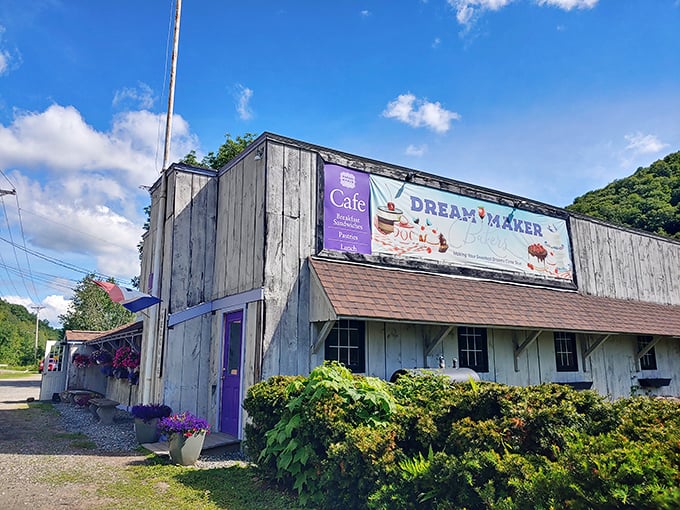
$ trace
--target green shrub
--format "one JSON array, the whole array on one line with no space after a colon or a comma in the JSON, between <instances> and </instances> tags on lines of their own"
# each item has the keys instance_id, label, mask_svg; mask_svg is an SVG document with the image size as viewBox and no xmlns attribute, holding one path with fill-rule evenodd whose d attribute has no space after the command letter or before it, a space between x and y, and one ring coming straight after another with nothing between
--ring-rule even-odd
<instances>
[{"instance_id":1,"label":"green shrub","mask_svg":"<svg viewBox=\"0 0 680 510\"><path fill-rule=\"evenodd\" d=\"M333 510L343 508L380 510L433 509L503 510L612 509L680 509L680 407L677 402L639 397L611 403L593 392L578 392L564 385L544 385L522 388L490 383L451 384L445 377L404 375L394 384L355 375L337 364L327 364L314 370L308 378L274 378L251 389L246 406L252 420L247 444L258 454L266 476L298 491L302 505Z\"/></svg>"},{"instance_id":2,"label":"green shrub","mask_svg":"<svg viewBox=\"0 0 680 510\"><path fill-rule=\"evenodd\" d=\"M350 371L337 363L328 362L313 370L307 380L295 383L299 390L298 395L289 401L278 423L266 433L267 443L260 455L260 461L266 464L276 463L277 479L283 484L297 490L302 504L321 505L325 508L332 508L337 501L337 493L326 490L327 486L342 486L348 484L343 477L334 478L332 474L344 471L331 469L329 458L336 443L342 443L353 436L352 431L365 427L381 428L386 426L396 409L396 405L384 381L374 378L353 376ZM356 486L372 486L362 482ZM355 454L362 450L355 450Z\"/></svg>"},{"instance_id":3,"label":"green shrub","mask_svg":"<svg viewBox=\"0 0 680 510\"><path fill-rule=\"evenodd\" d=\"M249 420L245 427L246 439L245 443L246 449L251 457L258 458L266 445L266 439L265 434L277 424L290 400L296 395L296 384L304 380L303 376L275 376L251 386L243 403L243 407L248 412Z\"/></svg>"}]
</instances>

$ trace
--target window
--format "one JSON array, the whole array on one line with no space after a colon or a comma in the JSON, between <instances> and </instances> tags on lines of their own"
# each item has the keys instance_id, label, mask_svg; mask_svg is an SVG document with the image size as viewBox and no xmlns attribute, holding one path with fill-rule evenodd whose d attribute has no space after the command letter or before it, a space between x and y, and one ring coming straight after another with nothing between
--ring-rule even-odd
<instances>
[{"instance_id":1,"label":"window","mask_svg":"<svg viewBox=\"0 0 680 510\"><path fill-rule=\"evenodd\" d=\"M463 327L458 327L458 350L460 367L469 368L478 372L489 372L487 340L487 331L485 328Z\"/></svg>"},{"instance_id":2,"label":"window","mask_svg":"<svg viewBox=\"0 0 680 510\"><path fill-rule=\"evenodd\" d=\"M655 351L655 347L653 347L643 355L640 359L640 370L657 370L657 365ZM651 336L638 336L637 343L638 353L642 351L654 338Z\"/></svg>"},{"instance_id":3,"label":"window","mask_svg":"<svg viewBox=\"0 0 680 510\"><path fill-rule=\"evenodd\" d=\"M361 321L351 320L338 320L325 341L325 360L336 361L340 362L353 372L358 373L363 373L366 371L365 362L365 323Z\"/></svg>"},{"instance_id":4,"label":"window","mask_svg":"<svg viewBox=\"0 0 680 510\"><path fill-rule=\"evenodd\" d=\"M561 372L578 371L578 365L576 345L576 338L575 333L563 332L555 332L554 335L555 350L556 366L556 371Z\"/></svg>"}]
</instances>

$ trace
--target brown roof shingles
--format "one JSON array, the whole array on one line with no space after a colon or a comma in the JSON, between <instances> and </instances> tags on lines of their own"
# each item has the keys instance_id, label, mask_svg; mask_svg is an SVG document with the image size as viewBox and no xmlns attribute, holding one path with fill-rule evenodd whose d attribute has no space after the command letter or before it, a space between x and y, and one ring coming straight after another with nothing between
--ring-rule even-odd
<instances>
[{"instance_id":1,"label":"brown roof shingles","mask_svg":"<svg viewBox=\"0 0 680 510\"><path fill-rule=\"evenodd\" d=\"M386 268L312 258L311 265L338 316L416 322L479 325L516 328L612 333L623 333L680 336L680 306L665 305L584 295L574 292L456 277L445 275Z\"/></svg>"}]
</instances>

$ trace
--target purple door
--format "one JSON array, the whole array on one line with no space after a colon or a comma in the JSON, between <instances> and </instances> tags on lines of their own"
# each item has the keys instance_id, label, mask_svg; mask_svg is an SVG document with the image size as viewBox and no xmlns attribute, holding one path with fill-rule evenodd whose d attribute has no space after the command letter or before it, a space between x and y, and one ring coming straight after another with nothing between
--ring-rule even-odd
<instances>
[{"instance_id":1,"label":"purple door","mask_svg":"<svg viewBox=\"0 0 680 510\"><path fill-rule=\"evenodd\" d=\"M220 431L238 437L239 427L240 394L241 384L241 346L243 315L242 311L225 314L224 325L224 343L222 373L222 387Z\"/></svg>"}]
</instances>

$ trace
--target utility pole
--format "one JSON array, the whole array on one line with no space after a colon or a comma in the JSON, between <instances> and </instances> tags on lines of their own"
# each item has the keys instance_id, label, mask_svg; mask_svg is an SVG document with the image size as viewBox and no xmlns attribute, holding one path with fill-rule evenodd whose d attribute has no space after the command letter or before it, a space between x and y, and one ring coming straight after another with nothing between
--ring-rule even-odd
<instances>
[{"instance_id":1,"label":"utility pole","mask_svg":"<svg viewBox=\"0 0 680 510\"><path fill-rule=\"evenodd\" d=\"M32 309L36 311L36 317L35 340L35 346L34 350L35 354L35 361L38 361L38 335L39 329L38 331L39 323L39 316L40 310L44 309L46 307L37 305L35 306L31 306Z\"/></svg>"},{"instance_id":2,"label":"utility pole","mask_svg":"<svg viewBox=\"0 0 680 510\"><path fill-rule=\"evenodd\" d=\"M176 8L172 50L165 138L164 154L161 172L161 184L157 208L157 216L152 249L151 286L150 293L154 296L160 297L162 257L164 239L167 185L167 167L169 159L172 130L172 120L174 109L175 79L177 66L182 0L176 0ZM156 385L154 374L155 360L158 352L156 344L162 342L165 332L160 309L161 304L151 307L149 320L145 322L145 332L149 324L149 331L146 335L146 342L142 358L144 363L140 385L142 405L152 403Z\"/></svg>"}]
</instances>

